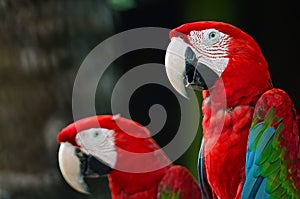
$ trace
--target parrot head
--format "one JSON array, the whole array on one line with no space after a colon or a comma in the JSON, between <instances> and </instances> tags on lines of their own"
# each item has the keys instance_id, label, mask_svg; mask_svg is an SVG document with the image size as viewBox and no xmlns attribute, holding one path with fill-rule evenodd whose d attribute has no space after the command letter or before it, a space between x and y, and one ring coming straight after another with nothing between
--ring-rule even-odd
<instances>
[{"instance_id":1,"label":"parrot head","mask_svg":"<svg viewBox=\"0 0 300 199\"><path fill-rule=\"evenodd\" d=\"M124 172L119 169L131 171L138 170L142 167L147 169L148 166L154 164L160 156L165 158L164 154L156 151L160 149L151 137L149 130L136 122L116 115L102 115L98 116L93 116L81 119L75 122L70 124L58 133L57 140L60 145L58 155L58 159L59 165L62 175L68 184L74 189L79 192L87 194L89 193L85 178L98 177L109 175L121 176L120 173L126 173L126 177L130 178L130 172ZM149 152L150 155L145 157L145 159L141 159L136 154ZM167 158L165 160L166 164L171 164ZM122 179L117 177L119 183ZM156 153L151 155L153 151Z\"/></svg>"},{"instance_id":2,"label":"parrot head","mask_svg":"<svg viewBox=\"0 0 300 199\"><path fill-rule=\"evenodd\" d=\"M97 177L105 175L111 172L116 163L116 155L114 135L114 131L103 127L104 124L109 125L107 122L111 120L109 116L100 117L91 117L82 119L65 127L58 135L57 139L60 144L58 159L61 172L64 178L69 185L77 191L82 193L89 194L88 187L84 179L86 177ZM99 144L102 147L98 147Z\"/></svg>"},{"instance_id":3,"label":"parrot head","mask_svg":"<svg viewBox=\"0 0 300 199\"><path fill-rule=\"evenodd\" d=\"M234 94L239 95L241 91L245 92L249 91L249 95L255 95L270 87L270 77L267 69L268 65L262 53L260 48L253 38L249 35L233 25L222 22L210 21L205 21L201 22L195 22L184 24L170 31L169 35L171 40L166 52L165 61L167 75L171 83L176 90L184 96L187 97L186 89L187 87L199 90L212 90L222 83L225 87L227 96Z\"/></svg>"}]
</instances>

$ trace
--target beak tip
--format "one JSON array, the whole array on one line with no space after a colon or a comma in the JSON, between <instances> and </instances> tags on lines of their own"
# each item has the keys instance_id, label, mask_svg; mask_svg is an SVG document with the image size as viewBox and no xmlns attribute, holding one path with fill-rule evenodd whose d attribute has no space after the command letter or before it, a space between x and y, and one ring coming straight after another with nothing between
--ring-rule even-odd
<instances>
[{"instance_id":1,"label":"beak tip","mask_svg":"<svg viewBox=\"0 0 300 199\"><path fill-rule=\"evenodd\" d=\"M75 152L75 147L72 145L66 142L67 143L61 143L58 156L59 167L63 177L68 184L70 186L75 190L81 193L86 194L90 194L88 187L84 180L82 175L80 175L80 164L78 159L75 155L74 150Z\"/></svg>"},{"instance_id":2,"label":"beak tip","mask_svg":"<svg viewBox=\"0 0 300 199\"><path fill-rule=\"evenodd\" d=\"M91 194L88 188L89 187L84 187L86 188L80 190L78 189L74 189L77 191L81 193L86 195L90 195Z\"/></svg>"}]
</instances>

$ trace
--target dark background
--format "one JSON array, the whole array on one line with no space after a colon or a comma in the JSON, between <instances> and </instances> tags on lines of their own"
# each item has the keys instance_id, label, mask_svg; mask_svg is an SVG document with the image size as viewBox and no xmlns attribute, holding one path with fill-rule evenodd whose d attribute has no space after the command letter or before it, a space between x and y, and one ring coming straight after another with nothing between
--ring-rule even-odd
<instances>
[{"instance_id":1,"label":"dark background","mask_svg":"<svg viewBox=\"0 0 300 199\"><path fill-rule=\"evenodd\" d=\"M31 0L27 1L15 0L0 0L0 199L69 198L110 198L107 182L106 178L88 181L92 192L91 196L85 196L72 190L62 178L57 166L57 153L58 145L56 141L56 136L60 129L73 121L72 112L72 89L77 70L85 57L93 48L107 38L117 33L133 28L150 26L167 28L172 29L184 23L201 20L215 20L228 22L239 27L252 36L260 45L269 63L269 68L274 86L285 90L291 97L297 109L300 110L298 85L300 81L298 77L299 47L298 25L299 13L294 1L274 1L268 4L261 1L217 0L213 1L205 0L168 1L162 0L95 0L82 1L60 0L45 1ZM110 106L110 96L115 80L132 67L140 64L152 62L164 63L164 52L156 50L142 50L124 55L113 64L111 72L107 74L111 82L104 94L98 96L97 113L102 114L111 113ZM150 85L142 88L135 95L133 101L136 106L130 105L134 119L146 125L148 121L142 112L152 104L157 103L168 106L171 111L178 113L175 99L162 88ZM176 163L184 165L196 176L196 162L201 135L201 131L190 148ZM161 132L155 138L159 144L164 145L169 141L170 137ZM177 126L168 124L168 132ZM167 114L173 115L172 122L176 121L176 114ZM156 95L149 95L150 91Z\"/></svg>"}]
</instances>

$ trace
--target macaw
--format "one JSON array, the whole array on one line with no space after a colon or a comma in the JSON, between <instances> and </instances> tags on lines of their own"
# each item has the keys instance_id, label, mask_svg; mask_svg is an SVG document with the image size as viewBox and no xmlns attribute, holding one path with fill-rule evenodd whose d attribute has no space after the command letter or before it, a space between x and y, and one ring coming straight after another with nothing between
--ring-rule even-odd
<instances>
[{"instance_id":1,"label":"macaw","mask_svg":"<svg viewBox=\"0 0 300 199\"><path fill-rule=\"evenodd\" d=\"M203 135L200 149L198 166L200 186L204 198L215 198L226 199L241 198L245 199L278 198L300 198L300 170L299 117L290 98L286 92L279 88L274 89L268 69L268 64L259 45L251 36L234 25L223 22L213 21L201 21L184 24L170 31L170 42L166 51L165 62L167 76L175 89L184 96L188 98L186 87L202 91L203 98L199 101L202 105L203 115L202 123Z\"/></svg>"},{"instance_id":2,"label":"macaw","mask_svg":"<svg viewBox=\"0 0 300 199\"><path fill-rule=\"evenodd\" d=\"M134 121L124 118L119 115L99 115L84 118L70 124L58 133L57 140L60 145L58 154L59 166L62 174L67 183L73 188L79 192L84 193L89 193L87 184L84 181L86 177L97 177L107 175L112 198L115 199L139 199L143 198L148 199L201 199L201 194L199 184L196 179L192 176L188 169L180 165L174 165L158 145L151 137L149 130L138 123Z\"/></svg>"}]
</instances>

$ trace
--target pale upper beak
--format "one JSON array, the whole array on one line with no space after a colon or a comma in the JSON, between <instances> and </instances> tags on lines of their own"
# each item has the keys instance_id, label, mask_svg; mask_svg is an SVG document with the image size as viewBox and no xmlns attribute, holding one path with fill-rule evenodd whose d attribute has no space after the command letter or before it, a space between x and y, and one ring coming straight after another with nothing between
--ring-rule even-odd
<instances>
[{"instance_id":1,"label":"pale upper beak","mask_svg":"<svg viewBox=\"0 0 300 199\"><path fill-rule=\"evenodd\" d=\"M166 72L169 80L172 85L175 89L178 92L185 97L188 98L187 95L184 79L185 71L185 52L187 48L189 45L180 38L174 37L173 37L170 42L167 49L165 59Z\"/></svg>"},{"instance_id":2,"label":"pale upper beak","mask_svg":"<svg viewBox=\"0 0 300 199\"><path fill-rule=\"evenodd\" d=\"M69 143L65 142L60 144L59 152L58 154L59 166L62 174L67 183L74 189L79 192L85 194L89 194L88 187L84 180L84 176L81 173L80 166L80 162L78 158L75 153L75 147Z\"/></svg>"},{"instance_id":3,"label":"pale upper beak","mask_svg":"<svg viewBox=\"0 0 300 199\"><path fill-rule=\"evenodd\" d=\"M67 183L74 189L79 192L85 194L89 194L88 187L85 181L85 177L90 178L100 177L108 174L113 170L109 165L92 155L87 152L83 152L81 148L75 147L67 142L65 142L60 145L58 157L59 162L59 166L62 174Z\"/></svg>"},{"instance_id":4,"label":"pale upper beak","mask_svg":"<svg viewBox=\"0 0 300 199\"><path fill-rule=\"evenodd\" d=\"M207 64L200 60L201 54L195 50L193 46L186 42L180 37L172 37L169 45L166 52L165 60L166 72L169 80L175 90L185 97L188 98L186 89L187 87L198 90L203 90L211 88L219 77L219 75L210 67Z\"/></svg>"}]
</instances>

